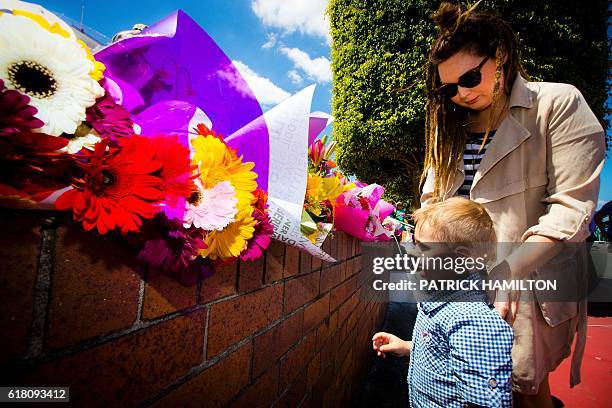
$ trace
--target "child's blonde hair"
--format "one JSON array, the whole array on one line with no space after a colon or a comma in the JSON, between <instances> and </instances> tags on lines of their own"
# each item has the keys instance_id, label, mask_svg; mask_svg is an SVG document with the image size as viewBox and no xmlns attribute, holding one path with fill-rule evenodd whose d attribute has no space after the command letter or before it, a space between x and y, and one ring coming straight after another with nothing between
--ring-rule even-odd
<instances>
[{"instance_id":1,"label":"child's blonde hair","mask_svg":"<svg viewBox=\"0 0 612 408\"><path fill-rule=\"evenodd\" d=\"M480 255L488 254L491 258L495 252L496 237L493 222L486 210L483 206L473 201L460 197L453 197L442 201L435 202L415 211L412 215L416 227L420 223L428 223L434 231L434 235L440 242L451 243L463 243Z\"/></svg>"}]
</instances>

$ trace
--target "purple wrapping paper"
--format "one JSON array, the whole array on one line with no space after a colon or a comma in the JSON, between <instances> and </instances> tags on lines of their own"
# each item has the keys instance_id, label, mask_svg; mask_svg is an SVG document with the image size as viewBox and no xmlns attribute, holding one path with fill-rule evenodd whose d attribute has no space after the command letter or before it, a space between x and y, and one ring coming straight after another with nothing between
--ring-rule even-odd
<instances>
[{"instance_id":1,"label":"purple wrapping paper","mask_svg":"<svg viewBox=\"0 0 612 408\"><path fill-rule=\"evenodd\" d=\"M176 135L189 147L189 134L194 135L193 128L197 123L203 123L224 136L228 144L244 156L244 161L254 161L259 186L267 191L269 160L269 135L260 105L246 82L232 62L206 32L185 13L180 10L144 30L142 35L122 40L103 49L96 54L96 59L106 64L107 89L116 100L130 112L142 135L171 134Z\"/></svg>"}]
</instances>

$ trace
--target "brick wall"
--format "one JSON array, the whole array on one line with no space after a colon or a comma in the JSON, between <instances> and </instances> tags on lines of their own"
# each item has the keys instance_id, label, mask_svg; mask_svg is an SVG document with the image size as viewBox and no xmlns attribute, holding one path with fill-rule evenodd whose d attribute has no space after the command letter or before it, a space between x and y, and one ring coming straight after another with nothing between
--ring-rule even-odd
<instances>
[{"instance_id":1,"label":"brick wall","mask_svg":"<svg viewBox=\"0 0 612 408\"><path fill-rule=\"evenodd\" d=\"M323 246L339 262L329 264L274 241L265 257L254 263L241 263L221 268L215 274L186 286L152 270L144 270L135 260L133 252L123 240L84 232L65 215L54 217L42 212L2 210L0 224L0 295L2 299L0 360L3 385L70 386L71 401L90 406L257 406L356 406L361 396L362 382L373 357L370 338L381 323L386 305L362 298L361 294L371 274L360 270L361 255L358 241L340 232Z\"/></svg>"}]
</instances>

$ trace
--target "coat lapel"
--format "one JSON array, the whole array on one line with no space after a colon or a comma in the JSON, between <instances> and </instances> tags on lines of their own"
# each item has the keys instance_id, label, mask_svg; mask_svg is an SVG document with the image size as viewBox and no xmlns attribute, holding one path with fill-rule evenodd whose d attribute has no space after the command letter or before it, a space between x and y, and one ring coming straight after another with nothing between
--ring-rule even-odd
<instances>
[{"instance_id":1,"label":"coat lapel","mask_svg":"<svg viewBox=\"0 0 612 408\"><path fill-rule=\"evenodd\" d=\"M497 130L483 157L472 184L472 190L491 169L496 164L503 158L519 146L530 137L531 133L513 116L513 108L517 107L528 108L532 108L534 96L533 93L526 85L527 81L518 74L512 88L509 104L510 108L506 117ZM463 169L463 161L460 168Z\"/></svg>"}]
</instances>

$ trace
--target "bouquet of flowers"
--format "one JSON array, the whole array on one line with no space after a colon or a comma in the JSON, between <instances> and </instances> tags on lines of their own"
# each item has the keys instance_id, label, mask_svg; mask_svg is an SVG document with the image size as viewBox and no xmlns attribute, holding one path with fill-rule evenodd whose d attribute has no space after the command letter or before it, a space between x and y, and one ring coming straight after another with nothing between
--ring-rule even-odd
<instances>
[{"instance_id":1,"label":"bouquet of flowers","mask_svg":"<svg viewBox=\"0 0 612 408\"><path fill-rule=\"evenodd\" d=\"M331 230L334 223L334 213L337 199L340 194L355 186L337 169L337 165L331 160L336 145L336 141L329 141L326 134L320 139L315 141L310 145L308 155L308 175L306 193L302 215L301 231L314 243L320 245Z\"/></svg>"},{"instance_id":2,"label":"bouquet of flowers","mask_svg":"<svg viewBox=\"0 0 612 408\"><path fill-rule=\"evenodd\" d=\"M110 64L93 56L87 46L75 36L70 27L54 16L47 18L27 10L3 10L0 14L0 165L0 201L3 205L24 208L69 210L86 231L94 230L101 235L115 230L124 235L136 235L140 248L139 257L154 266L174 273L211 267L213 262L230 262L235 259L252 260L260 257L269 244L272 231L267 206L267 193L257 181L256 163L247 160L218 133L212 130L208 116L184 101L171 101L167 98L142 98L137 114L128 96L137 93L135 83L123 81L117 75L105 76L108 66L117 69L117 64L110 58ZM187 111L191 112L184 126L164 129L154 124L167 123L170 115ZM122 45L109 52L116 57L124 49ZM243 83L242 78L234 78L232 85ZM227 72L238 73L232 66ZM182 112L177 106L187 106ZM130 57L129 50L122 57Z\"/></svg>"},{"instance_id":3,"label":"bouquet of flowers","mask_svg":"<svg viewBox=\"0 0 612 408\"><path fill-rule=\"evenodd\" d=\"M385 190L382 186L375 184L366 185L362 183L358 183L354 188L341 194L337 199L337 203L335 223L335 227L339 230L343 231L363 241L384 241L389 240L393 233L384 224L385 219L393 212L394 206L381 198Z\"/></svg>"}]
</instances>

